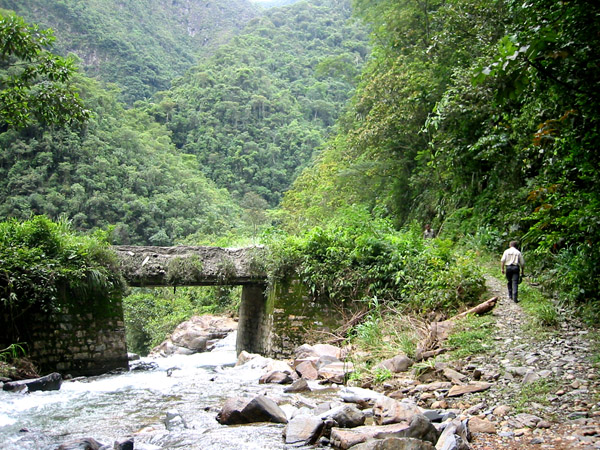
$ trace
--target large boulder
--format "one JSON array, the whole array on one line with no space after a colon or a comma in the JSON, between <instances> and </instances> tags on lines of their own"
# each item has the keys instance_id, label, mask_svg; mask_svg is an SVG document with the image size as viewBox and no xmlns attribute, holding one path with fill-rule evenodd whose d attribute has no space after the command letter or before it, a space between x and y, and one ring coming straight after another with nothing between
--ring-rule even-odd
<instances>
[{"instance_id":1,"label":"large boulder","mask_svg":"<svg viewBox=\"0 0 600 450\"><path fill-rule=\"evenodd\" d=\"M259 384L290 384L294 382L299 377L294 373L282 371L275 370L267 373L261 376L259 380Z\"/></svg>"},{"instance_id":2,"label":"large boulder","mask_svg":"<svg viewBox=\"0 0 600 450\"><path fill-rule=\"evenodd\" d=\"M219 423L226 425L243 424L259 422L288 423L285 412L272 400L265 396L260 395L254 398L245 398L237 397L228 399L218 414L216 418Z\"/></svg>"},{"instance_id":3,"label":"large boulder","mask_svg":"<svg viewBox=\"0 0 600 450\"><path fill-rule=\"evenodd\" d=\"M291 386L286 387L284 390L285 393L297 393L302 392L311 391L311 389L308 385L307 381L305 379L301 378L292 383Z\"/></svg>"},{"instance_id":4,"label":"large boulder","mask_svg":"<svg viewBox=\"0 0 600 450\"><path fill-rule=\"evenodd\" d=\"M177 326L171 335L162 343L151 351L150 356L166 356L174 354L191 354L210 350L216 341L225 338L228 334L237 329L237 322L232 319L233 318L208 315L195 316Z\"/></svg>"},{"instance_id":5,"label":"large boulder","mask_svg":"<svg viewBox=\"0 0 600 450\"><path fill-rule=\"evenodd\" d=\"M26 388L29 392L38 391L44 391L59 390L62 383L62 376L58 373L51 373L51 374L41 377L33 379L22 380L4 383L3 390L12 392L21 391Z\"/></svg>"},{"instance_id":6,"label":"large boulder","mask_svg":"<svg viewBox=\"0 0 600 450\"><path fill-rule=\"evenodd\" d=\"M295 367L296 372L300 375L301 378L308 380L317 380L318 376L318 372L314 361L308 360L304 360L298 363Z\"/></svg>"},{"instance_id":7,"label":"large boulder","mask_svg":"<svg viewBox=\"0 0 600 450\"><path fill-rule=\"evenodd\" d=\"M320 418L324 421L332 420L335 426L341 428L353 428L364 425L366 416L363 412L353 405L343 405L330 410L320 415Z\"/></svg>"},{"instance_id":8,"label":"large boulder","mask_svg":"<svg viewBox=\"0 0 600 450\"><path fill-rule=\"evenodd\" d=\"M404 430L388 431L384 430L377 433L374 437L381 439L391 437L413 438L425 441L429 441L433 444L437 443L440 434L433 424L427 418L427 417L421 414L415 414L411 419L408 427Z\"/></svg>"},{"instance_id":9,"label":"large boulder","mask_svg":"<svg viewBox=\"0 0 600 450\"><path fill-rule=\"evenodd\" d=\"M323 356L329 356L337 359L341 359L344 355L342 350L338 347L332 345L326 344L320 344L312 345L304 344L299 347L295 349L295 359L299 359L314 358L318 359Z\"/></svg>"},{"instance_id":10,"label":"large boulder","mask_svg":"<svg viewBox=\"0 0 600 450\"><path fill-rule=\"evenodd\" d=\"M365 442L370 439L374 439L377 434L383 432L393 432L405 430L410 426L404 422L400 424L396 424L381 426L363 426L349 429L345 428L333 428L331 431L331 445L335 448L347 449L355 445Z\"/></svg>"}]
</instances>

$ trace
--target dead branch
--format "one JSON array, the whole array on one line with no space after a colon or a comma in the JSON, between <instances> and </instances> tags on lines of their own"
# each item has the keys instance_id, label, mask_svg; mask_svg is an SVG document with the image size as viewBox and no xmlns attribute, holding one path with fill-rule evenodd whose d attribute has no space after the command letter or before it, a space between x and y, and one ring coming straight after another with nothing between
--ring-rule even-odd
<instances>
[{"instance_id":1,"label":"dead branch","mask_svg":"<svg viewBox=\"0 0 600 450\"><path fill-rule=\"evenodd\" d=\"M431 323L426 337L422 340L418 346L417 352L423 360L427 357L436 356L446 350L442 346L443 342L448 338L457 321L469 315L481 315L488 312L494 308L499 297L493 297L481 303L472 308L444 321Z\"/></svg>"}]
</instances>

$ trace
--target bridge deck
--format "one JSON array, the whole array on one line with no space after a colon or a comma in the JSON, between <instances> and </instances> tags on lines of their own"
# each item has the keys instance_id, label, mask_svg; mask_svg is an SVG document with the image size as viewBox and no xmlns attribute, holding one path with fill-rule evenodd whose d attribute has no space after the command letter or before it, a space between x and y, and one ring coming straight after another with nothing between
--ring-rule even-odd
<instances>
[{"instance_id":1,"label":"bridge deck","mask_svg":"<svg viewBox=\"0 0 600 450\"><path fill-rule=\"evenodd\" d=\"M158 247L154 246L113 246L121 262L121 267L125 278L131 286L145 286L149 287L168 286L244 285L266 284L266 275L262 263L263 247L259 246L240 248L230 248L199 246Z\"/></svg>"}]
</instances>

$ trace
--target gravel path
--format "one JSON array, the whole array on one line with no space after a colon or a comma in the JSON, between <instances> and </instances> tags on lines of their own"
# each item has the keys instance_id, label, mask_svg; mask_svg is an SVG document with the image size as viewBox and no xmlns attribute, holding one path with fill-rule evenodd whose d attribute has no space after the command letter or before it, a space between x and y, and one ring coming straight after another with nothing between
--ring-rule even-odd
<instances>
[{"instance_id":1,"label":"gravel path","mask_svg":"<svg viewBox=\"0 0 600 450\"><path fill-rule=\"evenodd\" d=\"M557 329L534 335L527 328L528 318L521 307L508 299L505 285L495 278L489 276L486 282L491 296L497 296L501 299L492 313L495 318L494 349L488 354L472 358L464 363L479 369L488 381L493 381L492 388L471 400L477 399L481 410L480 417L494 423L495 432L475 432L472 444L474 450L523 449L600 449L600 383L598 369L592 362L593 345L589 331L565 311L561 311L562 320Z\"/></svg>"}]
</instances>

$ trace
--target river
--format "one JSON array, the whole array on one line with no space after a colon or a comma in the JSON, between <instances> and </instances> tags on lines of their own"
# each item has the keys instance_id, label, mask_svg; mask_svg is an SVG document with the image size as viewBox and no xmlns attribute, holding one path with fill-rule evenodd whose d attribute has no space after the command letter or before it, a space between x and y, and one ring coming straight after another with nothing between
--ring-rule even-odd
<instances>
[{"instance_id":1,"label":"river","mask_svg":"<svg viewBox=\"0 0 600 450\"><path fill-rule=\"evenodd\" d=\"M296 446L286 446L282 437L283 425L263 423L239 426L222 426L214 419L227 397L267 393L271 398L281 399L290 404L298 399L297 395L284 394L282 385L259 385L258 380L265 370L246 367L233 367L236 361L235 338L233 334L220 342L212 352L148 360L158 364L158 369L150 371L132 371L125 373L65 381L59 391L35 392L25 394L0 392L0 449L5 450L29 449L54 450L62 443L75 438L91 437L104 444L113 445L114 440L134 436L136 449L273 449L300 448ZM173 410L178 411L188 427L169 431L165 427L166 413ZM325 390L313 395L312 403L336 394ZM289 411L292 407L288 405L283 410Z\"/></svg>"}]
</instances>

